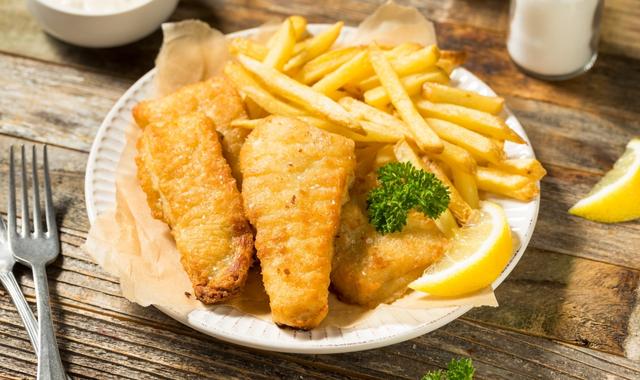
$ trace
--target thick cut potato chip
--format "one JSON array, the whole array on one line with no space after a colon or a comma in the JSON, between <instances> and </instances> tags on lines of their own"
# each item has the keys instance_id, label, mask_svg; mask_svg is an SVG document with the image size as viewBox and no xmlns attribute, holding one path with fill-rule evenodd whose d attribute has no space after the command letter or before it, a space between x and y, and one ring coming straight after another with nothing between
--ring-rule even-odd
<instances>
[{"instance_id":1,"label":"thick cut potato chip","mask_svg":"<svg viewBox=\"0 0 640 380\"><path fill-rule=\"evenodd\" d=\"M268 53L262 62L267 66L272 67L278 70L282 70L285 64L291 56L295 45L296 39L294 28L291 21L287 19L276 33L272 44Z\"/></svg>"},{"instance_id":2,"label":"thick cut potato chip","mask_svg":"<svg viewBox=\"0 0 640 380\"><path fill-rule=\"evenodd\" d=\"M452 166L452 175L453 183L456 188L462 197L472 208L477 209L479 208L479 199L478 190L476 182L475 175L459 170Z\"/></svg>"},{"instance_id":3,"label":"thick cut potato chip","mask_svg":"<svg viewBox=\"0 0 640 380\"><path fill-rule=\"evenodd\" d=\"M268 113L273 114L287 116L296 116L306 114L301 110L296 108L278 99L260 85L243 67L236 63L232 62L228 62L225 67L225 73L231 80L238 89Z\"/></svg>"},{"instance_id":4,"label":"thick cut potato chip","mask_svg":"<svg viewBox=\"0 0 640 380\"><path fill-rule=\"evenodd\" d=\"M439 49L434 45L430 46L406 55L393 55L393 50L390 52L385 52L385 55L388 59L393 69L399 77L428 71L435 71L435 65L439 56ZM357 85L363 92L374 88L380 86L379 78L375 75L361 81Z\"/></svg>"},{"instance_id":5,"label":"thick cut potato chip","mask_svg":"<svg viewBox=\"0 0 640 380\"><path fill-rule=\"evenodd\" d=\"M234 55L243 54L252 58L256 60L261 61L266 57L269 51L267 47L247 38L233 38L229 43L229 49L230 53Z\"/></svg>"},{"instance_id":6,"label":"thick cut potato chip","mask_svg":"<svg viewBox=\"0 0 640 380\"><path fill-rule=\"evenodd\" d=\"M421 99L416 101L416 106L422 115L428 118L435 118L449 121L469 129L487 136L507 140L521 144L526 143L523 139L507 126L505 122L497 116L484 112L452 104L437 103L433 103L427 100Z\"/></svg>"},{"instance_id":7,"label":"thick cut potato chip","mask_svg":"<svg viewBox=\"0 0 640 380\"><path fill-rule=\"evenodd\" d=\"M534 180L528 177L522 175L507 173L501 170L494 168L478 167L476 174L477 185L479 189L485 191L524 201L529 201L535 198L539 193L539 189Z\"/></svg>"},{"instance_id":8,"label":"thick cut potato chip","mask_svg":"<svg viewBox=\"0 0 640 380\"><path fill-rule=\"evenodd\" d=\"M291 22L295 35L296 41L300 41L306 36L307 32L306 28L307 26L307 19L299 15L289 16L288 20Z\"/></svg>"},{"instance_id":9,"label":"thick cut potato chip","mask_svg":"<svg viewBox=\"0 0 640 380\"><path fill-rule=\"evenodd\" d=\"M362 127L354 120L344 108L328 97L315 91L309 87L300 83L280 72L244 55L239 55L238 59L244 68L260 78L265 85L278 95L295 102L313 113L319 114L336 123L352 130L357 133L363 133Z\"/></svg>"},{"instance_id":10,"label":"thick cut potato chip","mask_svg":"<svg viewBox=\"0 0 640 380\"><path fill-rule=\"evenodd\" d=\"M412 135L406 124L401 120L392 115L377 109L355 99L350 97L344 97L339 100L339 104L343 106L354 118L361 120L367 120L376 124L385 126L387 128L407 137L411 138Z\"/></svg>"},{"instance_id":11,"label":"thick cut potato chip","mask_svg":"<svg viewBox=\"0 0 640 380\"><path fill-rule=\"evenodd\" d=\"M369 54L373 67L388 95L393 105L409 128L412 134L413 139L422 151L438 153L444 149L442 142L437 135L433 132L419 113L402 85L401 81L384 55L380 50L374 47L370 50Z\"/></svg>"},{"instance_id":12,"label":"thick cut potato chip","mask_svg":"<svg viewBox=\"0 0 640 380\"><path fill-rule=\"evenodd\" d=\"M542 179L546 175L546 171L540 162L533 158L521 158L517 159L506 159L490 165L491 166L505 171L510 173L523 175L528 177L535 181Z\"/></svg>"},{"instance_id":13,"label":"thick cut potato chip","mask_svg":"<svg viewBox=\"0 0 640 380\"><path fill-rule=\"evenodd\" d=\"M325 75L333 71L354 57L363 49L359 47L348 47L343 49L332 50L325 53L306 63L296 76L297 80L305 84L310 84L315 82L320 79Z\"/></svg>"},{"instance_id":14,"label":"thick cut potato chip","mask_svg":"<svg viewBox=\"0 0 640 380\"><path fill-rule=\"evenodd\" d=\"M334 71L328 74L323 78L312 86L313 89L319 92L327 95L340 88L350 80L353 76L357 75L363 65L368 64L368 54L366 51L362 51L339 67Z\"/></svg>"},{"instance_id":15,"label":"thick cut potato chip","mask_svg":"<svg viewBox=\"0 0 640 380\"><path fill-rule=\"evenodd\" d=\"M449 78L440 68L433 71L409 75L401 78L400 79L404 88L409 96L414 96L419 94L422 85L427 82L445 83L449 83ZM387 106L390 101L389 97L384 88L380 86L367 91L363 95L365 102L377 108L383 108Z\"/></svg>"},{"instance_id":16,"label":"thick cut potato chip","mask_svg":"<svg viewBox=\"0 0 640 380\"><path fill-rule=\"evenodd\" d=\"M496 96L484 96L477 93L435 83L424 83L422 90L422 94L424 98L435 103L447 103L454 104L490 113L497 116L502 111L504 103L504 99Z\"/></svg>"},{"instance_id":17,"label":"thick cut potato chip","mask_svg":"<svg viewBox=\"0 0 640 380\"><path fill-rule=\"evenodd\" d=\"M429 125L441 139L457 145L463 148L472 154L472 156L481 158L484 161L495 163L503 161L505 157L504 151L493 142L493 140L482 135L462 127L458 125L444 120L428 118L426 120Z\"/></svg>"},{"instance_id":18,"label":"thick cut potato chip","mask_svg":"<svg viewBox=\"0 0 640 380\"><path fill-rule=\"evenodd\" d=\"M444 150L438 154L430 154L429 156L443 162L453 169L454 169L470 174L475 174L477 165L473 157L464 149L458 146L443 140Z\"/></svg>"},{"instance_id":19,"label":"thick cut potato chip","mask_svg":"<svg viewBox=\"0 0 640 380\"><path fill-rule=\"evenodd\" d=\"M328 50L339 36L344 24L343 22L338 22L324 32L317 35L305 42L304 49L292 58L285 64L284 69L285 72L290 72L305 64L307 62L317 57Z\"/></svg>"}]
</instances>

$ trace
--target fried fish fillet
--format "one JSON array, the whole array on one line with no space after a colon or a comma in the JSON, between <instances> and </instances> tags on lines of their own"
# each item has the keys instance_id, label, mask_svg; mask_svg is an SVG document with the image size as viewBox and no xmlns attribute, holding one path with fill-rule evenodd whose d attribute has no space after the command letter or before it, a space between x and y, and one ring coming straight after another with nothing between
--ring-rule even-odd
<instances>
[{"instance_id":1,"label":"fried fish fillet","mask_svg":"<svg viewBox=\"0 0 640 380\"><path fill-rule=\"evenodd\" d=\"M232 173L240 185L241 179L239 167L239 156L241 147L250 131L246 129L231 127L230 122L239 118L246 118L246 113L241 99L234 86L226 77L218 76L207 80L186 86L171 94L158 99L143 101L136 105L133 110L133 115L136 122L143 129L152 122L168 120L197 111L203 113L213 121L216 129L222 136L222 144L223 154L231 167Z\"/></svg>"},{"instance_id":2,"label":"fried fish fillet","mask_svg":"<svg viewBox=\"0 0 640 380\"><path fill-rule=\"evenodd\" d=\"M197 298L207 304L216 303L238 292L244 283L252 260L253 250L253 236L250 226L244 216L241 197L228 164L223 157L218 135L211 120L199 112L147 124L137 145L138 153L136 161L140 183L147 196L148 202L154 216L169 224L181 257L181 262L191 281Z\"/></svg>"},{"instance_id":3,"label":"fried fish fillet","mask_svg":"<svg viewBox=\"0 0 640 380\"><path fill-rule=\"evenodd\" d=\"M351 194L352 198L342 207L340 228L336 239L331 278L332 288L343 301L372 308L381 303L389 303L402 296L407 290L407 284L420 277L426 268L441 257L446 249L448 242L432 220L417 212L410 212L406 226L399 232L382 235L368 222L366 206L366 193L375 183L375 175L371 173L363 185L358 181Z\"/></svg>"},{"instance_id":4,"label":"fried fish fillet","mask_svg":"<svg viewBox=\"0 0 640 380\"><path fill-rule=\"evenodd\" d=\"M256 229L256 249L261 265L264 284L269 297L273 320L278 324L303 329L310 329L318 325L325 317L328 311L328 292L334 239L340 217L340 210L355 168L354 144L352 140L323 131L292 118L272 117L252 131L241 151L241 166L244 182L242 193L247 216Z\"/></svg>"}]
</instances>

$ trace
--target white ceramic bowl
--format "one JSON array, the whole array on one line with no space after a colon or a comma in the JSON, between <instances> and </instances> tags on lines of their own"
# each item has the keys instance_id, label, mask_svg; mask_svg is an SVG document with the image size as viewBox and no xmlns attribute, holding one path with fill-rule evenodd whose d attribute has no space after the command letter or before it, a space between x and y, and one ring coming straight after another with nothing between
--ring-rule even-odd
<instances>
[{"instance_id":1,"label":"white ceramic bowl","mask_svg":"<svg viewBox=\"0 0 640 380\"><path fill-rule=\"evenodd\" d=\"M99 48L119 46L136 41L152 33L164 21L172 14L179 0L150 0L140 5L120 11L108 13L87 13L69 8L57 7L48 2L40 0L27 0L28 9L44 30L53 36L68 43L85 47Z\"/></svg>"}]
</instances>

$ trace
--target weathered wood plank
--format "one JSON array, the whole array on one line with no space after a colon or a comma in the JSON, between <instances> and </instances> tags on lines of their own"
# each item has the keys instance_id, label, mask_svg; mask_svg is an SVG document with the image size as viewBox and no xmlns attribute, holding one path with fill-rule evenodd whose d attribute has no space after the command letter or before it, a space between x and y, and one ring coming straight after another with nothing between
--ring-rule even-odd
<instances>
[{"instance_id":1,"label":"weathered wood plank","mask_svg":"<svg viewBox=\"0 0 640 380\"><path fill-rule=\"evenodd\" d=\"M545 336L583 346L622 355L629 328L629 323L636 301L636 291L640 277L640 272L611 265L535 249L529 249L514 271L496 292L501 307L495 309L487 308L478 308L469 313L466 317L505 327L525 331L533 335Z\"/></svg>"},{"instance_id":2,"label":"weathered wood plank","mask_svg":"<svg viewBox=\"0 0 640 380\"><path fill-rule=\"evenodd\" d=\"M103 75L43 63L32 60L2 55L0 61L0 92L0 134L19 136L29 140L44 142L77 150L88 151L99 127L106 114L116 101L133 81L118 79Z\"/></svg>"}]
</instances>

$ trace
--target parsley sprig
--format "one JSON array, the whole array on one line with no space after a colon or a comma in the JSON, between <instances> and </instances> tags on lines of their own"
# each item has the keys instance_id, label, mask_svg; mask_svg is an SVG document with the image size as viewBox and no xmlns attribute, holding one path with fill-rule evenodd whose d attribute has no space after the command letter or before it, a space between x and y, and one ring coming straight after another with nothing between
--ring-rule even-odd
<instances>
[{"instance_id":1,"label":"parsley sprig","mask_svg":"<svg viewBox=\"0 0 640 380\"><path fill-rule=\"evenodd\" d=\"M462 359L452 359L448 366L446 371L440 370L432 371L424 375L421 380L472 380L475 371L471 359L467 358Z\"/></svg>"},{"instance_id":2,"label":"parsley sprig","mask_svg":"<svg viewBox=\"0 0 640 380\"><path fill-rule=\"evenodd\" d=\"M434 174L416 168L409 162L389 163L379 168L377 172L379 186L369 192L367 202L369 221L377 231L383 234L401 231L406 224L409 210L415 209L430 218L435 219L447 209L450 200L448 188Z\"/></svg>"}]
</instances>

